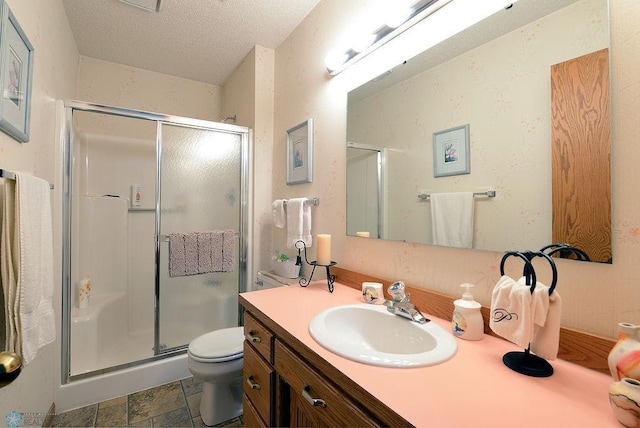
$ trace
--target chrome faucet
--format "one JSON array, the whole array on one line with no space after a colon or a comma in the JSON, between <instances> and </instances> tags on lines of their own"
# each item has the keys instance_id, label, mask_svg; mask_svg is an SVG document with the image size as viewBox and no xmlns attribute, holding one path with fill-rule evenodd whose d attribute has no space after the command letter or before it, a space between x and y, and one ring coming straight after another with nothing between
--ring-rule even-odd
<instances>
[{"instance_id":1,"label":"chrome faucet","mask_svg":"<svg viewBox=\"0 0 640 428\"><path fill-rule=\"evenodd\" d=\"M390 285L387 291L392 297L392 300L385 300L384 304L387 308L388 311L394 314L417 322L423 324L430 321L430 320L423 316L419 310L415 308L414 304L410 302L410 293L405 293L405 284L401 281L397 281Z\"/></svg>"}]
</instances>

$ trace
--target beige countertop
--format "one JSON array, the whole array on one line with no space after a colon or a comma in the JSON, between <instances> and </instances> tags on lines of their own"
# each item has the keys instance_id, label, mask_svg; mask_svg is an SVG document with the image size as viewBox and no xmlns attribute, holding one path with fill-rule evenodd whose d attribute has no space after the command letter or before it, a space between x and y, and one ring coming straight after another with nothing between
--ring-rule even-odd
<instances>
[{"instance_id":1,"label":"beige countertop","mask_svg":"<svg viewBox=\"0 0 640 428\"><path fill-rule=\"evenodd\" d=\"M555 373L549 378L534 378L514 372L503 364L502 357L506 352L519 350L516 346L506 341L486 335L480 342L457 339L458 349L456 355L448 361L435 366L416 368L387 368L372 366L352 361L327 351L312 338L308 331L308 323L316 314L332 306L361 303L359 290L336 283L333 294L328 292L326 281L315 281L305 288L293 286L242 293L242 297L324 359L416 427L494 427L507 426L530 427L620 427L609 405L608 388L613 381L611 377L562 360L550 361ZM429 316L435 322L450 331L450 322Z\"/></svg>"}]
</instances>

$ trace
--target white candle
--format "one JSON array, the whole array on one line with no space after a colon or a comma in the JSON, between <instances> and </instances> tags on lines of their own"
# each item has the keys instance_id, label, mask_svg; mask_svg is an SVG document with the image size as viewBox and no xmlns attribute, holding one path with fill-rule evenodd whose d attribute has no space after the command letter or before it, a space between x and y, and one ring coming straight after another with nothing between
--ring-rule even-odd
<instances>
[{"instance_id":1,"label":"white candle","mask_svg":"<svg viewBox=\"0 0 640 428\"><path fill-rule=\"evenodd\" d=\"M321 265L331 265L331 234L317 234L317 263Z\"/></svg>"},{"instance_id":2,"label":"white candle","mask_svg":"<svg viewBox=\"0 0 640 428\"><path fill-rule=\"evenodd\" d=\"M360 232L356 232L356 236L359 237L363 237L368 238L370 237L370 233L367 231L362 231Z\"/></svg>"}]
</instances>

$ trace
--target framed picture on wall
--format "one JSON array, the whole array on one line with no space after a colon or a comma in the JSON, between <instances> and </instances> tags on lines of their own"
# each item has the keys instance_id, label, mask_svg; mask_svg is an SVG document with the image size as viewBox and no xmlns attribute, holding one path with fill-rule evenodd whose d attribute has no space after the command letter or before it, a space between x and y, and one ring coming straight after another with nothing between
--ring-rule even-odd
<instances>
[{"instance_id":1,"label":"framed picture on wall","mask_svg":"<svg viewBox=\"0 0 640 428\"><path fill-rule=\"evenodd\" d=\"M313 176L313 119L310 118L304 122L292 128L287 131L287 184L289 185L312 182Z\"/></svg>"},{"instance_id":2,"label":"framed picture on wall","mask_svg":"<svg viewBox=\"0 0 640 428\"><path fill-rule=\"evenodd\" d=\"M0 100L0 129L20 142L25 143L29 141L29 133L31 98L33 59L34 49L7 4L3 1L1 5L0 62L0 84L2 96Z\"/></svg>"},{"instance_id":3,"label":"framed picture on wall","mask_svg":"<svg viewBox=\"0 0 640 428\"><path fill-rule=\"evenodd\" d=\"M456 127L433 133L433 153L434 177L450 176L470 173L470 152L469 129L469 124Z\"/></svg>"}]
</instances>

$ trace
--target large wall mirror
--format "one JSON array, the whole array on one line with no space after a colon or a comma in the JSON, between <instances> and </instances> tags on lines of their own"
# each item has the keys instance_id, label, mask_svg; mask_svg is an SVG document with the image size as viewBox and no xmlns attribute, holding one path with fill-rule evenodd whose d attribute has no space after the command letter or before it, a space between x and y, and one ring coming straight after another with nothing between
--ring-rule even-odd
<instances>
[{"instance_id":1,"label":"large wall mirror","mask_svg":"<svg viewBox=\"0 0 640 428\"><path fill-rule=\"evenodd\" d=\"M611 218L609 80L608 66L609 24L607 0L520 0L511 6L355 89L348 95L347 146L347 234L434 245L430 194L473 191L473 249L496 251L536 250L555 242L562 242L585 250L592 261L611 262ZM448 130L468 125L470 169L459 174L442 176L434 173L434 134L440 137ZM589 58L596 53L605 55L604 60L575 65L577 59ZM582 82L586 89L573 87L585 75L595 76L595 82ZM571 200L577 188L591 199ZM584 107L584 90L597 105ZM573 104L589 114L564 111ZM557 67L569 74L553 77ZM557 92L559 84L568 86L568 92ZM592 139L599 139L602 147L596 150ZM567 102L566 96L575 96L576 102ZM583 123L582 118L587 116L594 122Z\"/></svg>"}]
</instances>

